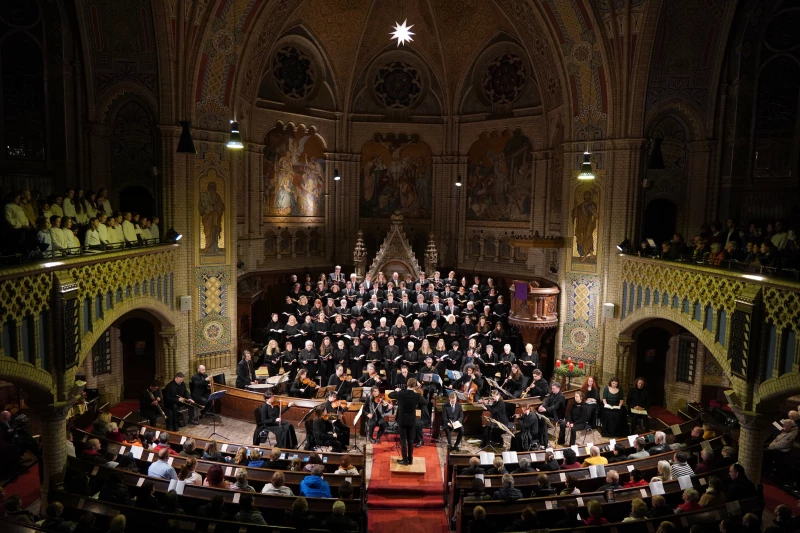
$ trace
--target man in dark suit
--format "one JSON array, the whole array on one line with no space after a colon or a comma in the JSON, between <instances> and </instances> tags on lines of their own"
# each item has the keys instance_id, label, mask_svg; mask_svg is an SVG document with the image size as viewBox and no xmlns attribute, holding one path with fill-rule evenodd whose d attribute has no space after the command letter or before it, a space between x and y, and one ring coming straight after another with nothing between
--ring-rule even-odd
<instances>
[{"instance_id":1,"label":"man in dark suit","mask_svg":"<svg viewBox=\"0 0 800 533\"><path fill-rule=\"evenodd\" d=\"M260 443L261 432L266 431L271 432L275 435L277 447L292 449L296 447L298 443L294 428L291 423L282 420L282 414L295 404L291 401L281 410L279 406L273 406L274 398L273 392L269 391L264 394L265 403L258 407L259 410L257 424L253 437L253 445L258 446Z\"/></svg>"},{"instance_id":2,"label":"man in dark suit","mask_svg":"<svg viewBox=\"0 0 800 533\"><path fill-rule=\"evenodd\" d=\"M154 380L146 390L144 390L140 396L140 415L147 418L150 426L155 426L158 418L161 416L159 405L163 408L163 401L160 388L158 382Z\"/></svg>"},{"instance_id":3,"label":"man in dark suit","mask_svg":"<svg viewBox=\"0 0 800 533\"><path fill-rule=\"evenodd\" d=\"M557 382L551 383L551 394L546 397L538 409L539 412L544 414L552 421L554 425L558 425L563 418L564 420L566 402L565 398L561 391L561 384Z\"/></svg>"},{"instance_id":4,"label":"man in dark suit","mask_svg":"<svg viewBox=\"0 0 800 533\"><path fill-rule=\"evenodd\" d=\"M446 435L449 449L456 452L460 451L460 445L463 434L463 427L454 427L454 423L463 424L464 415L462 407L457 400L457 396L453 391L449 395L449 402L442 407L442 418L443 428ZM451 435L454 431L456 434L456 440L455 445L452 444Z\"/></svg>"},{"instance_id":5,"label":"man in dark suit","mask_svg":"<svg viewBox=\"0 0 800 533\"><path fill-rule=\"evenodd\" d=\"M254 367L252 360L252 354L247 350L245 350L242 357L237 366L236 388L243 389L252 384L256 383Z\"/></svg>"},{"instance_id":6,"label":"man in dark suit","mask_svg":"<svg viewBox=\"0 0 800 533\"><path fill-rule=\"evenodd\" d=\"M399 429L401 441L401 449L402 459L398 463L404 466L413 464L413 443L416 425L416 410L427 407L427 402L419 392L416 378L409 378L407 382L407 390L400 390L399 386L394 392L389 393L389 399L396 400L398 405L396 418Z\"/></svg>"},{"instance_id":7,"label":"man in dark suit","mask_svg":"<svg viewBox=\"0 0 800 533\"><path fill-rule=\"evenodd\" d=\"M310 341L306 341L304 349L301 350L299 354L299 359L302 369L306 369L308 377L313 380L317 376L319 353L314 346L314 342Z\"/></svg>"},{"instance_id":8,"label":"man in dark suit","mask_svg":"<svg viewBox=\"0 0 800 533\"><path fill-rule=\"evenodd\" d=\"M190 388L192 400L202 408L201 413L205 411L207 402L211 392L211 382L212 378L206 374L206 369L204 365L198 365L197 373L192 376Z\"/></svg>"},{"instance_id":9,"label":"man in dark suit","mask_svg":"<svg viewBox=\"0 0 800 533\"><path fill-rule=\"evenodd\" d=\"M185 376L180 372L175 375L174 379L167 384L163 391L163 394L167 419L166 423L168 431L179 431L178 409L182 404L186 404L189 410L189 424L194 425L198 425L196 412L190 403L192 403L184 382Z\"/></svg>"}]
</instances>

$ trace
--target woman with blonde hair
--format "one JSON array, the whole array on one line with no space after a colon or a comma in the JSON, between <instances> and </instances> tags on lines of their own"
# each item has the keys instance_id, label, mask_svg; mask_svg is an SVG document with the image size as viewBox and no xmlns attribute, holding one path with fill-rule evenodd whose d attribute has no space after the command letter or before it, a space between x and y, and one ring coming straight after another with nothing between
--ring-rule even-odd
<instances>
[{"instance_id":1,"label":"woman with blonde hair","mask_svg":"<svg viewBox=\"0 0 800 533\"><path fill-rule=\"evenodd\" d=\"M282 471L278 470L272 475L271 482L264 485L261 492L265 494L275 494L287 496L294 496L291 488L285 486L285 477Z\"/></svg>"},{"instance_id":2,"label":"woman with blonde hair","mask_svg":"<svg viewBox=\"0 0 800 533\"><path fill-rule=\"evenodd\" d=\"M665 460L660 460L657 465L658 474L652 480L659 480L663 482L671 481L672 477L671 466L669 462Z\"/></svg>"},{"instance_id":3,"label":"woman with blonde hair","mask_svg":"<svg viewBox=\"0 0 800 533\"><path fill-rule=\"evenodd\" d=\"M249 459L248 458L248 449L242 445L237 451L234 457L233 463L239 465L247 464Z\"/></svg>"},{"instance_id":4,"label":"woman with blonde hair","mask_svg":"<svg viewBox=\"0 0 800 533\"><path fill-rule=\"evenodd\" d=\"M264 362L268 368L269 376L275 376L279 374L281 356L282 352L276 339L271 339L266 348L264 354Z\"/></svg>"}]
</instances>

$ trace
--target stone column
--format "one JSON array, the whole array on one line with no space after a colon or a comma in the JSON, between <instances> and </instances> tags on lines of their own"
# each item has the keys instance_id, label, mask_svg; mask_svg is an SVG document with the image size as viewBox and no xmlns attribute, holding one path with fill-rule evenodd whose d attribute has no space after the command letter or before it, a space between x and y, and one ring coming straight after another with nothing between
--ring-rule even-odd
<instances>
[{"instance_id":1,"label":"stone column","mask_svg":"<svg viewBox=\"0 0 800 533\"><path fill-rule=\"evenodd\" d=\"M40 489L41 511L42 515L48 503L48 493L50 488L62 480L66 465L67 458L66 439L66 415L73 402L69 402L67 406L55 408L51 406L35 410L40 417L41 423L42 461L43 469L41 476L42 481Z\"/></svg>"},{"instance_id":2,"label":"stone column","mask_svg":"<svg viewBox=\"0 0 800 533\"><path fill-rule=\"evenodd\" d=\"M631 351L635 341L629 336L621 333L618 338L616 354L617 358L616 375L619 379L620 386L623 387L629 385L631 377L633 360L631 357ZM601 384L605 382L612 376L603 376L600 380Z\"/></svg>"},{"instance_id":3,"label":"stone column","mask_svg":"<svg viewBox=\"0 0 800 533\"><path fill-rule=\"evenodd\" d=\"M157 359L157 366L156 373L160 378L161 382L165 384L171 380L178 371L176 354L177 336L176 332L174 328L165 328L160 334L162 342L163 357Z\"/></svg>"},{"instance_id":4,"label":"stone column","mask_svg":"<svg viewBox=\"0 0 800 533\"><path fill-rule=\"evenodd\" d=\"M733 410L740 424L738 447L738 463L742 465L748 478L757 484L761 477L763 457L763 444L771 425L770 421L762 414L740 410L734 406Z\"/></svg>"}]
</instances>

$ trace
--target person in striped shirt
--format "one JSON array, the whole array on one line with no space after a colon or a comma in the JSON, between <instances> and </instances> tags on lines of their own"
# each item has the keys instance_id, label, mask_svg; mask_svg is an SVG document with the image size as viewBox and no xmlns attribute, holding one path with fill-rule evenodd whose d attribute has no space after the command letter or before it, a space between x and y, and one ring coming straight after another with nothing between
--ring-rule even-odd
<instances>
[{"instance_id":1,"label":"person in striped shirt","mask_svg":"<svg viewBox=\"0 0 800 533\"><path fill-rule=\"evenodd\" d=\"M687 458L684 452L679 451L675 453L674 458L673 464L671 466L671 471L673 479L683 476L690 475L688 476L694 475L694 471L687 463Z\"/></svg>"}]
</instances>

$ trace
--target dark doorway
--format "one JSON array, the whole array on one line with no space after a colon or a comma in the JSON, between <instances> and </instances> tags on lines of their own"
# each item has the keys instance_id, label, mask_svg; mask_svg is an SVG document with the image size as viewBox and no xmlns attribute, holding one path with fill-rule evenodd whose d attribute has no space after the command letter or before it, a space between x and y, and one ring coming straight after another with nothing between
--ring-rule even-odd
<instances>
[{"instance_id":1,"label":"dark doorway","mask_svg":"<svg viewBox=\"0 0 800 533\"><path fill-rule=\"evenodd\" d=\"M664 406L664 394L666 367L666 355L669 348L669 340L673 334L660 327L649 327L640 332L636 341L636 374L631 381L637 377L644 377L647 382L649 393L650 404Z\"/></svg>"},{"instance_id":2,"label":"dark doorway","mask_svg":"<svg viewBox=\"0 0 800 533\"><path fill-rule=\"evenodd\" d=\"M120 323L120 337L123 347L123 390L124 398L129 399L136 398L149 384L155 378L156 366L156 355L155 351L156 333L155 328L152 323L143 318L134 317L127 319Z\"/></svg>"},{"instance_id":3,"label":"dark doorway","mask_svg":"<svg viewBox=\"0 0 800 533\"><path fill-rule=\"evenodd\" d=\"M677 206L672 202L665 199L660 199L652 201L648 204L645 212L644 223L644 227L642 238L651 238L656 242L657 250L660 250L661 243L671 239L676 230Z\"/></svg>"},{"instance_id":4,"label":"dark doorway","mask_svg":"<svg viewBox=\"0 0 800 533\"><path fill-rule=\"evenodd\" d=\"M155 210L155 204L152 194L146 188L137 186L125 188L122 192L121 190L119 203L121 212L137 212L149 218L152 217Z\"/></svg>"}]
</instances>

